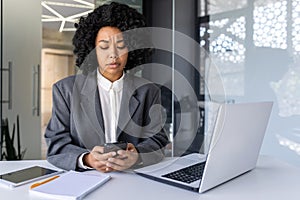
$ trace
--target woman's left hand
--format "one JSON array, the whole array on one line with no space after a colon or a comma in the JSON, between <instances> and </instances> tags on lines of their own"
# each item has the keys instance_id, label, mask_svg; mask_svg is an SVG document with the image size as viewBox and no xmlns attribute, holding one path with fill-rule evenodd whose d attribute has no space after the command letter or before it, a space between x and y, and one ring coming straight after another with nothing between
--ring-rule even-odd
<instances>
[{"instance_id":1,"label":"woman's left hand","mask_svg":"<svg viewBox=\"0 0 300 200\"><path fill-rule=\"evenodd\" d=\"M137 151L135 147L132 143L128 143L127 146L127 150L118 150L117 152L118 156L109 158L107 164L106 162L106 166L116 171L121 171L129 168L134 165L137 161L139 156Z\"/></svg>"}]
</instances>

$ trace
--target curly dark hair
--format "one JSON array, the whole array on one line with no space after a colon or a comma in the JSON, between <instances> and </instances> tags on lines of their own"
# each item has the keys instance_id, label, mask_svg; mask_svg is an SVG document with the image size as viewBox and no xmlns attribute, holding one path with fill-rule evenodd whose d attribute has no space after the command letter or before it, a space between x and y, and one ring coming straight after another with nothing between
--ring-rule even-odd
<instances>
[{"instance_id":1,"label":"curly dark hair","mask_svg":"<svg viewBox=\"0 0 300 200\"><path fill-rule=\"evenodd\" d=\"M145 19L143 15L133 8L132 8L124 4L114 2L102 5L97 8L86 17L81 17L78 24L74 24L77 29L73 38L74 54L77 56L76 61L76 65L82 69L90 71L91 70L98 66L95 50L95 40L98 32L101 28L107 26L116 27L122 32L138 28L146 27ZM127 63L124 70L128 70L145 63L151 54L152 50L151 48L140 48L132 47L137 43L145 41L139 36L134 38L131 33L131 36L124 36L124 40L129 50L128 56Z\"/></svg>"}]
</instances>

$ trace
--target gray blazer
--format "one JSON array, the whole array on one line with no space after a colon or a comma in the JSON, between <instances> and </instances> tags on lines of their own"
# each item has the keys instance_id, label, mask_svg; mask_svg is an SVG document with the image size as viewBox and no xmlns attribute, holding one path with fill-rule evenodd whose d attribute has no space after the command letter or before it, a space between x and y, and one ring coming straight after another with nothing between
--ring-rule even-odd
<instances>
[{"instance_id":1,"label":"gray blazer","mask_svg":"<svg viewBox=\"0 0 300 200\"><path fill-rule=\"evenodd\" d=\"M95 146L105 144L105 131L99 94L97 85L96 70L88 75L82 74L68 77L54 84L53 89L53 101L52 116L46 129L45 134L45 138L48 145L47 160L56 166L68 170L77 170L77 163L78 157L83 153L88 152ZM160 91L157 86L141 78L127 74L124 78L123 91L117 133L117 140L133 143L136 147L145 166L160 161L163 157L163 147L168 143L168 139L162 128L163 126L161 114L160 97Z\"/></svg>"}]
</instances>

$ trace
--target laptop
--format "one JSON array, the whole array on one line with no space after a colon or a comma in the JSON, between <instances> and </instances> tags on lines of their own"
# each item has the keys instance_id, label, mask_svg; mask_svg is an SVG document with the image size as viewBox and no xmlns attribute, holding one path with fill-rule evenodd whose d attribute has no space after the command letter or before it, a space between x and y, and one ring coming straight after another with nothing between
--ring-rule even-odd
<instances>
[{"instance_id":1,"label":"laptop","mask_svg":"<svg viewBox=\"0 0 300 200\"><path fill-rule=\"evenodd\" d=\"M209 146L207 155L196 153L189 154L178 158L167 158L159 163L134 170L138 174L145 177L168 184L182 188L202 193L255 168L262 143L272 109L273 102L260 102L256 103L226 104L220 105L214 127L211 141Z\"/></svg>"}]
</instances>

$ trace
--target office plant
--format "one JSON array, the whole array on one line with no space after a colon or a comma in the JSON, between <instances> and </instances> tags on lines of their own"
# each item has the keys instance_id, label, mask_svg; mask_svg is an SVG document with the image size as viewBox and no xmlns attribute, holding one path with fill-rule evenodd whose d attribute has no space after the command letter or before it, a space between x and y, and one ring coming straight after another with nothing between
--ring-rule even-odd
<instances>
[{"instance_id":1,"label":"office plant","mask_svg":"<svg viewBox=\"0 0 300 200\"><path fill-rule=\"evenodd\" d=\"M1 140L0 149L1 147L3 151L1 159L5 158L7 160L20 160L23 158L26 151L26 149L21 152L20 137L19 120L19 116L17 116L17 125L16 127L14 123L13 126L12 134L10 134L9 127L9 123L7 117L6 119L2 119L1 126L2 126L1 131ZM16 150L14 142L15 138L15 132L17 132L17 152ZM17 130L15 129L17 126Z\"/></svg>"}]
</instances>

